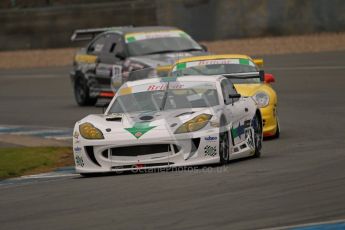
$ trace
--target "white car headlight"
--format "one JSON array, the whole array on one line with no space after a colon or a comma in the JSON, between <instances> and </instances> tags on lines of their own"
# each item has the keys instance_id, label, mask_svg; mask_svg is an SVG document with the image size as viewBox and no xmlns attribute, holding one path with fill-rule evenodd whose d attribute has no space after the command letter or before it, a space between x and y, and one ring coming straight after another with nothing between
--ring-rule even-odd
<instances>
[{"instance_id":1,"label":"white car headlight","mask_svg":"<svg viewBox=\"0 0 345 230\"><path fill-rule=\"evenodd\" d=\"M253 97L253 98L256 102L257 103L259 108L266 107L269 103L269 97L267 93L263 92L260 92L256 93Z\"/></svg>"}]
</instances>

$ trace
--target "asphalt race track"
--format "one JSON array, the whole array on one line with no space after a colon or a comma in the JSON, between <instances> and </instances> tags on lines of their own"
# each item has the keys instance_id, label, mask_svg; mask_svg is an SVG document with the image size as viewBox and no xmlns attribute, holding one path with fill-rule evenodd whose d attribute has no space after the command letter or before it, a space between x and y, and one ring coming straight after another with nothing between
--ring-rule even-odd
<instances>
[{"instance_id":1,"label":"asphalt race track","mask_svg":"<svg viewBox=\"0 0 345 230\"><path fill-rule=\"evenodd\" d=\"M345 57L345 52L328 52L324 53L271 56L265 57L266 69L275 75L277 81L274 85L279 94L279 113L282 130L281 139L265 141L262 158L234 162L224 167L201 168L194 171L115 175L90 178L84 178L77 176L34 181L26 183L0 185L0 228L8 230L13 229L167 229L254 229L345 219ZM88 107L80 108L75 105L68 75L69 67L48 69L7 71L0 71L0 124L26 125L60 127L72 127L75 121L91 112L102 112L101 108Z\"/></svg>"}]
</instances>

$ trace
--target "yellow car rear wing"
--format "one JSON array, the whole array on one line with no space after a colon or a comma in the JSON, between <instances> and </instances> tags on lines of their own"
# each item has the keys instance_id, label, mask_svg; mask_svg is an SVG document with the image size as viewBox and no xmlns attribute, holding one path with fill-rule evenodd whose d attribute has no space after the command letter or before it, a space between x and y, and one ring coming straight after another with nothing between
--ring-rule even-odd
<instances>
[{"instance_id":1,"label":"yellow car rear wing","mask_svg":"<svg viewBox=\"0 0 345 230\"><path fill-rule=\"evenodd\" d=\"M253 59L253 61L258 67L262 68L264 65L264 60L262 59Z\"/></svg>"},{"instance_id":2,"label":"yellow car rear wing","mask_svg":"<svg viewBox=\"0 0 345 230\"><path fill-rule=\"evenodd\" d=\"M157 66L156 68L157 72L170 72L173 67L173 65L165 65L163 66Z\"/></svg>"},{"instance_id":3,"label":"yellow car rear wing","mask_svg":"<svg viewBox=\"0 0 345 230\"><path fill-rule=\"evenodd\" d=\"M157 75L160 77L166 77L170 75L170 71L172 70L173 66L174 65L165 65L163 66L158 66L156 67Z\"/></svg>"}]
</instances>

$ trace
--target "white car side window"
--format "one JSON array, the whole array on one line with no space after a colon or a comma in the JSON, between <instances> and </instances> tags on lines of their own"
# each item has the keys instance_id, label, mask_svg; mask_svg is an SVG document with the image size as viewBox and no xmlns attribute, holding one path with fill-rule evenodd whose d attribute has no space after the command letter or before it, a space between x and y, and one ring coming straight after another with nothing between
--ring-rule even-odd
<instances>
[{"instance_id":1,"label":"white car side window","mask_svg":"<svg viewBox=\"0 0 345 230\"><path fill-rule=\"evenodd\" d=\"M224 100L225 105L226 104L230 104L231 102L229 97L230 93L228 85L228 83L225 78L224 80L222 80L221 84L222 92Z\"/></svg>"},{"instance_id":2,"label":"white car side window","mask_svg":"<svg viewBox=\"0 0 345 230\"><path fill-rule=\"evenodd\" d=\"M229 104L239 100L238 98L236 99L232 99L228 96L230 95L237 94L237 92L233 84L227 79L223 79L221 83L222 91L224 99L224 103L227 104Z\"/></svg>"}]
</instances>

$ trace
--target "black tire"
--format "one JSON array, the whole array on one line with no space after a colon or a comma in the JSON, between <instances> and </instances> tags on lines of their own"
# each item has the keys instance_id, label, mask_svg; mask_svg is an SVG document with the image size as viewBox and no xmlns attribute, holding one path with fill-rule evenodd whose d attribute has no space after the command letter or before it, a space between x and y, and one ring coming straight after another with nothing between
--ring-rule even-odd
<instances>
[{"instance_id":1,"label":"black tire","mask_svg":"<svg viewBox=\"0 0 345 230\"><path fill-rule=\"evenodd\" d=\"M87 173L80 173L80 176L85 177L92 177L92 175Z\"/></svg>"},{"instance_id":2,"label":"black tire","mask_svg":"<svg viewBox=\"0 0 345 230\"><path fill-rule=\"evenodd\" d=\"M74 91L75 99L78 105L81 106L88 106L95 105L97 101L97 98L91 98L89 95L89 88L85 79L81 77L80 77L76 79L74 85Z\"/></svg>"},{"instance_id":3,"label":"black tire","mask_svg":"<svg viewBox=\"0 0 345 230\"><path fill-rule=\"evenodd\" d=\"M278 117L276 123L277 121L277 126L276 133L272 136L275 140L276 139L280 137L280 127L278 119Z\"/></svg>"},{"instance_id":4,"label":"black tire","mask_svg":"<svg viewBox=\"0 0 345 230\"><path fill-rule=\"evenodd\" d=\"M80 173L81 176L85 178L87 178L100 176L103 174L97 173Z\"/></svg>"},{"instance_id":5,"label":"black tire","mask_svg":"<svg viewBox=\"0 0 345 230\"><path fill-rule=\"evenodd\" d=\"M223 165L228 163L229 161L229 156L230 158L229 151L229 136L227 132L222 132L224 133L220 133L219 138L219 150L220 164L222 164Z\"/></svg>"},{"instance_id":6,"label":"black tire","mask_svg":"<svg viewBox=\"0 0 345 230\"><path fill-rule=\"evenodd\" d=\"M256 114L253 121L254 135L255 152L253 156L253 157L257 158L261 156L261 152L263 136L262 127L262 123L261 116L258 114Z\"/></svg>"}]
</instances>

